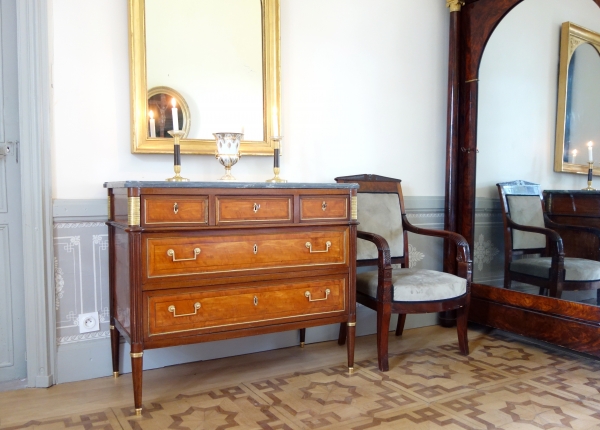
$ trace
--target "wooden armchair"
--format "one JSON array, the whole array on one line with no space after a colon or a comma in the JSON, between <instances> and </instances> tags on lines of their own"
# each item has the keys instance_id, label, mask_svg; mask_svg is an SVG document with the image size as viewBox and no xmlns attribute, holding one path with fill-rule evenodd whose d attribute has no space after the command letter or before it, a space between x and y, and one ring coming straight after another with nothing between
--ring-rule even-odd
<instances>
[{"instance_id":1,"label":"wooden armchair","mask_svg":"<svg viewBox=\"0 0 600 430\"><path fill-rule=\"evenodd\" d=\"M335 178L336 182L347 183L358 183L358 222L357 267L377 266L377 269L357 274L356 289L358 303L377 311L377 334L378 366L381 371L389 371L388 356L388 336L391 313L399 314L396 335L402 335L406 314L438 312L456 309L459 347L462 354L468 355L467 322L471 285L472 265L468 243L459 234L438 230L421 229L410 224L406 216L400 180L374 175L357 175ZM409 268L408 232L443 238L455 244L456 248L458 276L431 270ZM339 344L346 343L346 323L340 325ZM399 264L401 268L393 268L391 264Z\"/></svg>"},{"instance_id":2,"label":"wooden armchair","mask_svg":"<svg viewBox=\"0 0 600 430\"><path fill-rule=\"evenodd\" d=\"M559 233L563 231L577 231L579 237L586 235L591 236L590 240L600 244L600 229L588 227L559 224L550 220L544 212L544 202L539 184L523 181L511 181L497 184L501 202L504 226L505 260L505 268L504 287L510 289L513 281L538 286L540 295L547 293L552 297L560 298L563 290L582 290L597 289L597 299L600 301L600 262L594 260L579 258L570 258L565 256L563 241Z\"/></svg>"}]
</instances>

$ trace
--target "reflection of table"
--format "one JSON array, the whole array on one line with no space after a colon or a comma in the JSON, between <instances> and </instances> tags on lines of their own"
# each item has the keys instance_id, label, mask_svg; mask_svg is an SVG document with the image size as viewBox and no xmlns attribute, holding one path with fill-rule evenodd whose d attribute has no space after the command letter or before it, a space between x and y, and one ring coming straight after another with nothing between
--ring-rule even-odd
<instances>
[{"instance_id":1,"label":"reflection of table","mask_svg":"<svg viewBox=\"0 0 600 430\"><path fill-rule=\"evenodd\" d=\"M550 219L556 223L600 228L600 191L568 190L544 190L545 210ZM563 230L559 232L563 240L566 255L570 257L588 258L589 259L600 260L600 243L589 235L583 236L572 231Z\"/></svg>"},{"instance_id":2,"label":"reflection of table","mask_svg":"<svg viewBox=\"0 0 600 430\"><path fill-rule=\"evenodd\" d=\"M113 370L118 374L120 334L130 343L136 413L142 413L142 357L145 349L156 348L262 334L342 322L348 322L348 366L352 368L355 326L356 184L277 184L255 183L145 182L105 183L109 196L109 236L111 323Z\"/></svg>"}]
</instances>

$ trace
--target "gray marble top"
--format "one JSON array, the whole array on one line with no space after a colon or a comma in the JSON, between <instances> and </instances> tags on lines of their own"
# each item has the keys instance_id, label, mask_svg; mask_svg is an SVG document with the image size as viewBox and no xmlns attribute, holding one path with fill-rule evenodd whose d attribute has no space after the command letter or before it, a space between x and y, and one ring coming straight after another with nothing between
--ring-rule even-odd
<instances>
[{"instance_id":1,"label":"gray marble top","mask_svg":"<svg viewBox=\"0 0 600 430\"><path fill-rule=\"evenodd\" d=\"M238 189L324 189L348 189L359 188L358 184L352 183L277 183L255 182L227 182L223 181L215 182L179 182L157 181L133 181L128 181L104 182L104 188L215 188Z\"/></svg>"},{"instance_id":2,"label":"gray marble top","mask_svg":"<svg viewBox=\"0 0 600 430\"><path fill-rule=\"evenodd\" d=\"M588 191L590 190L544 190L544 193L561 194L589 194L593 195L596 194L600 194L600 190Z\"/></svg>"}]
</instances>

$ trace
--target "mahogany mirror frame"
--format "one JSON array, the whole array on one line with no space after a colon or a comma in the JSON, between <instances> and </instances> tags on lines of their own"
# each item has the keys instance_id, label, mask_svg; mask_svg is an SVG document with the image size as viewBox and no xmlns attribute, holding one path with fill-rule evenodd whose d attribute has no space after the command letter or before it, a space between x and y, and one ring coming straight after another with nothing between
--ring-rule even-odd
<instances>
[{"instance_id":1,"label":"mahogany mirror frame","mask_svg":"<svg viewBox=\"0 0 600 430\"><path fill-rule=\"evenodd\" d=\"M485 46L500 21L523 0L447 0L450 11L449 63L446 160L445 229L457 232L465 237L472 249L474 245L476 175L478 88L478 73ZM469 320L478 323L600 357L600 307L546 297L533 295L473 282ZM444 254L444 270L454 273L452 249L446 246ZM589 0L595 2L600 8L600 0Z\"/></svg>"}]
</instances>

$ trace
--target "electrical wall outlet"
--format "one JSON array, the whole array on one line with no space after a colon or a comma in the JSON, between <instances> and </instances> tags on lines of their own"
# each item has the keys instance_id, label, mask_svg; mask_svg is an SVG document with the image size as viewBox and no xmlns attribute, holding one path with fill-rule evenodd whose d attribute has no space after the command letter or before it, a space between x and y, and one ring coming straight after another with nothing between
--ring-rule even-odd
<instances>
[{"instance_id":1,"label":"electrical wall outlet","mask_svg":"<svg viewBox=\"0 0 600 430\"><path fill-rule=\"evenodd\" d=\"M95 312L86 313L82 314L79 314L79 333L86 333L90 332L99 331L100 327L99 322L99 316L97 311Z\"/></svg>"}]
</instances>

